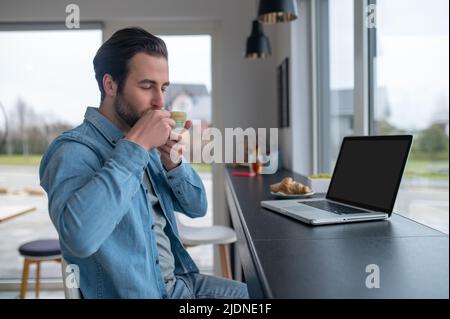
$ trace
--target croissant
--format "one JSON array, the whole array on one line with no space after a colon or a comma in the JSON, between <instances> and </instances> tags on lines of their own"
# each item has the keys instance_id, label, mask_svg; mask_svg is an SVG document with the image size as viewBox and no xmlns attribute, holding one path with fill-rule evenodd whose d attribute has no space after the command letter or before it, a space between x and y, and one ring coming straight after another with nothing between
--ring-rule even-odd
<instances>
[{"instance_id":1,"label":"croissant","mask_svg":"<svg viewBox=\"0 0 450 319\"><path fill-rule=\"evenodd\" d=\"M288 190L290 191L287 193L292 194L300 194L304 193L304 186L302 184L298 183L293 183L289 186Z\"/></svg>"},{"instance_id":2,"label":"croissant","mask_svg":"<svg viewBox=\"0 0 450 319\"><path fill-rule=\"evenodd\" d=\"M290 190L290 185L292 184L288 184L284 183L286 184L281 183L281 184L278 191L281 192L288 194Z\"/></svg>"},{"instance_id":3,"label":"croissant","mask_svg":"<svg viewBox=\"0 0 450 319\"><path fill-rule=\"evenodd\" d=\"M306 186L301 183L295 182L292 178L288 177L285 177L281 182L270 185L270 190L273 192L281 192L287 194L305 194L311 192L311 189L307 186Z\"/></svg>"},{"instance_id":4,"label":"croissant","mask_svg":"<svg viewBox=\"0 0 450 319\"><path fill-rule=\"evenodd\" d=\"M279 192L279 189L281 185L281 181L280 183L278 183L270 185L270 190L273 192Z\"/></svg>"}]
</instances>

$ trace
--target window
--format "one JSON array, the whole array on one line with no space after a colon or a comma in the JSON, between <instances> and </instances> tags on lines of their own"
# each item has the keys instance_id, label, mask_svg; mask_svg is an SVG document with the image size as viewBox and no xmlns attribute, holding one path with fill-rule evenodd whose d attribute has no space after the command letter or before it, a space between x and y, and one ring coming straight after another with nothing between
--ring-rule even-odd
<instances>
[{"instance_id":1,"label":"window","mask_svg":"<svg viewBox=\"0 0 450 319\"><path fill-rule=\"evenodd\" d=\"M212 74L211 57L211 35L185 35L173 36L161 36L167 46L169 54L169 65L170 85L166 97L166 105L167 109L187 112L189 119L200 120L205 128L211 125L212 114L211 99L211 78Z\"/></svg>"},{"instance_id":2,"label":"window","mask_svg":"<svg viewBox=\"0 0 450 319\"><path fill-rule=\"evenodd\" d=\"M344 0L336 1L320 0L317 4L318 56L318 124L317 130L318 138L318 156L319 160L318 171L330 174L333 170L343 136L353 135L354 125L354 107L353 103L354 87L354 18L353 0Z\"/></svg>"},{"instance_id":3,"label":"window","mask_svg":"<svg viewBox=\"0 0 450 319\"><path fill-rule=\"evenodd\" d=\"M414 134L414 142L394 211L408 216L416 220L448 233L449 229L449 100L448 88L449 84L449 31L448 18L449 2L445 0L434 0L427 2L419 0L377 0L376 56L374 58L374 72L373 79L374 90L371 114L371 134Z\"/></svg>"},{"instance_id":4,"label":"window","mask_svg":"<svg viewBox=\"0 0 450 319\"><path fill-rule=\"evenodd\" d=\"M444 232L449 233L449 70L449 45L448 0L434 0L426 2L419 0L369 0L362 2L350 0L335 1L321 0L315 2L316 21L317 109L317 167L319 172L332 172L343 136L359 133L375 135L414 134L413 146L393 212L404 215ZM367 19L372 18L373 8L376 8L375 28L368 28ZM364 81L355 82L354 75L363 75ZM356 105L355 98L362 99ZM365 2L373 7L364 7Z\"/></svg>"},{"instance_id":5,"label":"window","mask_svg":"<svg viewBox=\"0 0 450 319\"><path fill-rule=\"evenodd\" d=\"M49 218L47 207L47 199L39 185L39 163L42 155L49 143L62 131L81 123L87 106L97 106L100 100L100 95L94 75L92 60L102 41L102 32L99 28L86 30L55 30L34 28L25 30L29 25L13 30L4 25L0 25L0 105L5 111L7 123L4 119L3 111L0 109L0 137L8 127L7 141L0 148L0 205L22 205L36 207L35 211L0 223L0 281L19 281L21 276L23 261L17 250L20 245L28 241L45 238L57 238L57 234ZM61 278L61 267L55 263L49 263L42 267L41 277L46 278ZM30 278L34 278L35 274L33 266L30 272Z\"/></svg>"}]
</instances>

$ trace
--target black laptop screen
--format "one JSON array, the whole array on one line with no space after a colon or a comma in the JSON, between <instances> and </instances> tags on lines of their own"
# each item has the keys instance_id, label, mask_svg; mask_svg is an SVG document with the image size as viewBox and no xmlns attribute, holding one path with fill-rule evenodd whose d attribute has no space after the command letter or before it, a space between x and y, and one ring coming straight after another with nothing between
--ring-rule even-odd
<instances>
[{"instance_id":1,"label":"black laptop screen","mask_svg":"<svg viewBox=\"0 0 450 319\"><path fill-rule=\"evenodd\" d=\"M355 137L345 138L342 144L339 156L335 168L330 186L326 198L338 201L388 213L391 213L394 205L401 179L409 152L412 140L412 136L391 136L389 137Z\"/></svg>"}]
</instances>

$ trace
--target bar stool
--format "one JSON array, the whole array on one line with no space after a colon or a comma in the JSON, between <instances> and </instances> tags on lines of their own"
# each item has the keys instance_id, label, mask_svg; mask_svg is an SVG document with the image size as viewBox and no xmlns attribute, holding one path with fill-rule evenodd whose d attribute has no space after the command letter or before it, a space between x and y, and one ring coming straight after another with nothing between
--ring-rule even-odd
<instances>
[{"instance_id":1,"label":"bar stool","mask_svg":"<svg viewBox=\"0 0 450 319\"><path fill-rule=\"evenodd\" d=\"M29 268L30 264L36 264L36 277L35 294L37 299L39 297L40 283L40 268L41 262L50 261L61 262L61 253L59 245L59 241L55 239L48 239L44 240L37 240L25 243L19 247L19 252L24 258L24 263L22 275L22 279L19 298L23 299L26 297Z\"/></svg>"},{"instance_id":2,"label":"bar stool","mask_svg":"<svg viewBox=\"0 0 450 319\"><path fill-rule=\"evenodd\" d=\"M228 245L237 241L236 232L230 227L220 225L197 227L184 225L179 219L177 213L175 212L180 238L183 244L186 248L200 245L213 244L217 244L218 246L221 262L222 274L224 278L232 279L231 266L229 255Z\"/></svg>"}]
</instances>

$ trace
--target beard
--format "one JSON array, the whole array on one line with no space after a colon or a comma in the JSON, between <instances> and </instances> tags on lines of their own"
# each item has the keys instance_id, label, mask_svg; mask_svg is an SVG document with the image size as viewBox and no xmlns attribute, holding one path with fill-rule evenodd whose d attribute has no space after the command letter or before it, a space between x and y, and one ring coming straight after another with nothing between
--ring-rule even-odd
<instances>
[{"instance_id":1,"label":"beard","mask_svg":"<svg viewBox=\"0 0 450 319\"><path fill-rule=\"evenodd\" d=\"M135 107L131 104L125 100L121 94L118 94L117 97L114 102L114 109L118 117L127 124L130 128L134 126L139 119L141 115L137 112Z\"/></svg>"}]
</instances>

